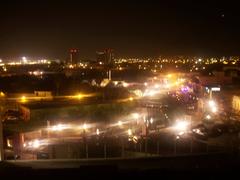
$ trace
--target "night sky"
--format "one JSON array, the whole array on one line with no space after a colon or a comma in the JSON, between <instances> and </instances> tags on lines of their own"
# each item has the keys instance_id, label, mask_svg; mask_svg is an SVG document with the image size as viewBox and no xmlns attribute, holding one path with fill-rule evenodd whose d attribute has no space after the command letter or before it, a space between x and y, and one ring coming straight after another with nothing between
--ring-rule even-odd
<instances>
[{"instance_id":1,"label":"night sky","mask_svg":"<svg viewBox=\"0 0 240 180\"><path fill-rule=\"evenodd\" d=\"M160 55L186 55L205 56L240 55L240 12L237 4L228 2L223 4L217 1L212 1L208 3L204 1L192 2L181 1L168 3L164 3L161 1L115 1L117 2L105 1L97 2L91 0L85 1L75 1L71 0L63 1L24 1L20 1L1 2L0 11L0 58L7 58L24 56L33 57L40 57L65 59L69 48L73 47L79 49L81 57L95 59L95 50L100 50L106 48L111 48L115 50L116 56L121 57L156 57Z\"/></svg>"}]
</instances>

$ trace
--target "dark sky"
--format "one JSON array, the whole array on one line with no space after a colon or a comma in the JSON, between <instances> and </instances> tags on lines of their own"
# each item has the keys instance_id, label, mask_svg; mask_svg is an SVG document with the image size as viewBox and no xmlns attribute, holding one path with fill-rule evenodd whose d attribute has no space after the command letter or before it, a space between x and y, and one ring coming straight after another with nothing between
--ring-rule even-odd
<instances>
[{"instance_id":1,"label":"dark sky","mask_svg":"<svg viewBox=\"0 0 240 180\"><path fill-rule=\"evenodd\" d=\"M155 1L151 0L139 1L134 0L130 1L95 1L89 0L85 2L81 0L77 1L69 0L63 1L47 1L43 0L39 1L13 1L1 2L0 9L0 58L26 56L54 58L66 59L68 49L72 47L79 48L80 56L84 58L95 58L95 51L110 47L114 49L117 56L124 57L155 57L159 55L195 55L199 56L218 55L240 55L240 13L238 4L228 1L224 4L217 1L211 1L211 3L204 1L171 1L171 3L162 3L165 1Z\"/></svg>"}]
</instances>

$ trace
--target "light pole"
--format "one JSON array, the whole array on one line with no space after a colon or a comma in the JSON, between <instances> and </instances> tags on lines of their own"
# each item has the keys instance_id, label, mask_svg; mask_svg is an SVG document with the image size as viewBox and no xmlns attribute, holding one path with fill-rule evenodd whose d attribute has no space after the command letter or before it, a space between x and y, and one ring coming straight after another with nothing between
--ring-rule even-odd
<instances>
[{"instance_id":1,"label":"light pole","mask_svg":"<svg viewBox=\"0 0 240 180\"><path fill-rule=\"evenodd\" d=\"M85 146L86 156L87 160L88 158L88 145L87 141L86 132L84 128L83 137Z\"/></svg>"},{"instance_id":2,"label":"light pole","mask_svg":"<svg viewBox=\"0 0 240 180\"><path fill-rule=\"evenodd\" d=\"M189 128L189 123L186 121L177 121L175 125L174 126L175 132L176 130L174 137L174 152L176 156L177 150L177 141L180 137L182 133L183 135Z\"/></svg>"},{"instance_id":3,"label":"light pole","mask_svg":"<svg viewBox=\"0 0 240 180\"><path fill-rule=\"evenodd\" d=\"M125 154L124 151L124 137L121 136L121 150L122 158L123 158Z\"/></svg>"},{"instance_id":4,"label":"light pole","mask_svg":"<svg viewBox=\"0 0 240 180\"><path fill-rule=\"evenodd\" d=\"M157 153L159 156L159 148L160 144L159 140L157 140Z\"/></svg>"},{"instance_id":5,"label":"light pole","mask_svg":"<svg viewBox=\"0 0 240 180\"><path fill-rule=\"evenodd\" d=\"M148 146L148 121L147 119L147 124L145 125L146 127L146 131L145 144L145 152L147 156Z\"/></svg>"},{"instance_id":6,"label":"light pole","mask_svg":"<svg viewBox=\"0 0 240 180\"><path fill-rule=\"evenodd\" d=\"M104 157L106 160L107 156L107 148L106 139L104 142Z\"/></svg>"},{"instance_id":7,"label":"light pole","mask_svg":"<svg viewBox=\"0 0 240 180\"><path fill-rule=\"evenodd\" d=\"M123 158L125 154L124 151L124 136L122 135L118 136L120 137L121 145L121 157ZM123 124L122 121L118 121L118 123L117 124L119 129L122 129Z\"/></svg>"},{"instance_id":8,"label":"light pole","mask_svg":"<svg viewBox=\"0 0 240 180\"><path fill-rule=\"evenodd\" d=\"M189 135L191 135L190 144L190 153L194 152L193 151L193 140L192 133ZM192 118L191 116L190 125L190 129L192 132Z\"/></svg>"}]
</instances>

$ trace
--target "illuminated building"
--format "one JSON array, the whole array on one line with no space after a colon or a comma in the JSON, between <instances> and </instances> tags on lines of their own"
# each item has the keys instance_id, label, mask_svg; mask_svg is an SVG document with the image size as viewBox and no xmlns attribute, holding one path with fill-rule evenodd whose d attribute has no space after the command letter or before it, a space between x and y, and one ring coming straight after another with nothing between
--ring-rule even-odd
<instances>
[{"instance_id":1,"label":"illuminated building","mask_svg":"<svg viewBox=\"0 0 240 180\"><path fill-rule=\"evenodd\" d=\"M114 54L112 49L106 49L103 51L97 51L96 54L96 58L97 62L105 64L112 64L114 60Z\"/></svg>"},{"instance_id":2,"label":"illuminated building","mask_svg":"<svg viewBox=\"0 0 240 180\"><path fill-rule=\"evenodd\" d=\"M69 56L70 55L69 59L68 64L76 64L80 63L79 56L79 50L75 48L72 49L71 48L69 54L70 52Z\"/></svg>"}]
</instances>

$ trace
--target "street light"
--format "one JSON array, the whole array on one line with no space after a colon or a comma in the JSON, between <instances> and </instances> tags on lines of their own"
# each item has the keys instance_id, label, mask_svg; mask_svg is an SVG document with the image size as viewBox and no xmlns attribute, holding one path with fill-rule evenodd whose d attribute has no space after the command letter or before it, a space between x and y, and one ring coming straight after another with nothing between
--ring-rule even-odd
<instances>
[{"instance_id":1,"label":"street light","mask_svg":"<svg viewBox=\"0 0 240 180\"><path fill-rule=\"evenodd\" d=\"M132 130L130 129L128 129L128 136L132 136Z\"/></svg>"},{"instance_id":2,"label":"street light","mask_svg":"<svg viewBox=\"0 0 240 180\"><path fill-rule=\"evenodd\" d=\"M132 116L134 119L138 119L140 115L137 113L133 113Z\"/></svg>"},{"instance_id":3,"label":"street light","mask_svg":"<svg viewBox=\"0 0 240 180\"><path fill-rule=\"evenodd\" d=\"M207 114L206 119L210 120L212 118L210 117L212 116L208 115Z\"/></svg>"},{"instance_id":4,"label":"street light","mask_svg":"<svg viewBox=\"0 0 240 180\"><path fill-rule=\"evenodd\" d=\"M118 121L118 126L121 127L122 125L122 121Z\"/></svg>"},{"instance_id":5,"label":"street light","mask_svg":"<svg viewBox=\"0 0 240 180\"><path fill-rule=\"evenodd\" d=\"M150 121L151 125L153 122L153 118L151 118Z\"/></svg>"},{"instance_id":6,"label":"street light","mask_svg":"<svg viewBox=\"0 0 240 180\"><path fill-rule=\"evenodd\" d=\"M210 110L214 113L218 112L217 111L216 103L212 100L210 100L209 99L208 104L211 109Z\"/></svg>"},{"instance_id":7,"label":"street light","mask_svg":"<svg viewBox=\"0 0 240 180\"><path fill-rule=\"evenodd\" d=\"M67 125L61 124L57 124L59 125L55 125L49 130L56 131L60 131L64 130L68 128Z\"/></svg>"},{"instance_id":8,"label":"street light","mask_svg":"<svg viewBox=\"0 0 240 180\"><path fill-rule=\"evenodd\" d=\"M3 97L6 95L2 92L0 92L0 96Z\"/></svg>"},{"instance_id":9,"label":"street light","mask_svg":"<svg viewBox=\"0 0 240 180\"><path fill-rule=\"evenodd\" d=\"M214 107L216 105L214 101L213 100L209 100L208 103L210 107Z\"/></svg>"},{"instance_id":10,"label":"street light","mask_svg":"<svg viewBox=\"0 0 240 180\"><path fill-rule=\"evenodd\" d=\"M40 147L40 143L38 139L34 140L34 142L32 144L33 148L39 148Z\"/></svg>"},{"instance_id":11,"label":"street light","mask_svg":"<svg viewBox=\"0 0 240 180\"><path fill-rule=\"evenodd\" d=\"M217 108L215 107L213 107L212 110L213 113L216 113L217 112Z\"/></svg>"},{"instance_id":12,"label":"street light","mask_svg":"<svg viewBox=\"0 0 240 180\"><path fill-rule=\"evenodd\" d=\"M26 97L24 96L21 97L21 102L26 102Z\"/></svg>"},{"instance_id":13,"label":"street light","mask_svg":"<svg viewBox=\"0 0 240 180\"><path fill-rule=\"evenodd\" d=\"M83 127L83 129L86 130L87 128L87 126L84 122Z\"/></svg>"},{"instance_id":14,"label":"street light","mask_svg":"<svg viewBox=\"0 0 240 180\"><path fill-rule=\"evenodd\" d=\"M176 122L176 124L174 125L174 129L176 129L178 131L186 131L188 127L189 123L186 121L180 121Z\"/></svg>"},{"instance_id":15,"label":"street light","mask_svg":"<svg viewBox=\"0 0 240 180\"><path fill-rule=\"evenodd\" d=\"M101 134L100 133L99 129L97 129L96 132L97 135Z\"/></svg>"},{"instance_id":16,"label":"street light","mask_svg":"<svg viewBox=\"0 0 240 180\"><path fill-rule=\"evenodd\" d=\"M189 125L190 124L186 121L177 121L175 125L174 124L174 128L177 132L177 134L174 140L174 152L176 156L177 150L177 140L181 138L179 137L184 134L185 134L186 131ZM192 141L191 143L191 150L192 148Z\"/></svg>"}]
</instances>

